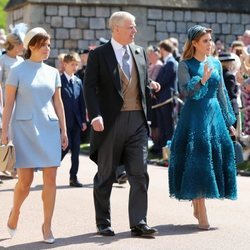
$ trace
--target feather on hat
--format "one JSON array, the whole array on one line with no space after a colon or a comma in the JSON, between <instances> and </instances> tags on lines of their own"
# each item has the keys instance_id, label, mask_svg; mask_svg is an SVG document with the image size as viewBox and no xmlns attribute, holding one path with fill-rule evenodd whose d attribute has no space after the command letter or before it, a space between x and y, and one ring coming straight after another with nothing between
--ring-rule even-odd
<instances>
[{"instance_id":1,"label":"feather on hat","mask_svg":"<svg viewBox=\"0 0 250 250\"><path fill-rule=\"evenodd\" d=\"M24 40L25 35L28 29L28 25L24 23L18 23L20 24L16 24L13 28L13 25L10 25L9 27L11 31L11 33L17 35L20 39L22 43Z\"/></svg>"}]
</instances>

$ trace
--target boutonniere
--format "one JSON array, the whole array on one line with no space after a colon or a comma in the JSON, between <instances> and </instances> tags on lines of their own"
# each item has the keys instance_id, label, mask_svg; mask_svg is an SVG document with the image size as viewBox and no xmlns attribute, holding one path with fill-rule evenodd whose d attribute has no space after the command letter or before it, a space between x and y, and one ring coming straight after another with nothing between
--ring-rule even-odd
<instances>
[{"instance_id":1,"label":"boutonniere","mask_svg":"<svg viewBox=\"0 0 250 250\"><path fill-rule=\"evenodd\" d=\"M138 48L135 50L135 54L140 54L141 50L142 49Z\"/></svg>"}]
</instances>

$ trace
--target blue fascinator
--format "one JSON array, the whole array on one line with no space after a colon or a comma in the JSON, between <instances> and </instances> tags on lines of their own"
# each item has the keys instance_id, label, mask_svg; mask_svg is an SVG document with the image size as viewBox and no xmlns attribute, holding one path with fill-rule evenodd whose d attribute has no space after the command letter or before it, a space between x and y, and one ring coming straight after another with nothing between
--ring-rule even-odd
<instances>
[{"instance_id":1,"label":"blue fascinator","mask_svg":"<svg viewBox=\"0 0 250 250\"><path fill-rule=\"evenodd\" d=\"M194 40L199 33L204 32L212 32L212 30L205 27L198 25L196 25L188 29L188 40L190 41Z\"/></svg>"}]
</instances>

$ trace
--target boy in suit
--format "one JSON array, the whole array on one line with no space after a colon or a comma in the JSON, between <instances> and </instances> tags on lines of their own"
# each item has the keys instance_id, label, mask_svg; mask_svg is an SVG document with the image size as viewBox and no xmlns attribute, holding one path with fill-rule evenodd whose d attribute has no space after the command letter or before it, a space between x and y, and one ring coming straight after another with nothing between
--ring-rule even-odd
<instances>
[{"instance_id":1,"label":"boy in suit","mask_svg":"<svg viewBox=\"0 0 250 250\"><path fill-rule=\"evenodd\" d=\"M78 54L74 52L65 55L63 60L64 68L64 72L61 76L61 84L62 82L61 92L62 100L64 105L66 121L67 130L67 134L69 142L66 150L62 150L62 160L69 150L71 150L71 157L70 180L70 186L75 187L82 187L83 185L78 181L77 176L79 165L80 140L80 136L81 130L85 131L87 127L86 122L86 111L85 104L83 96L83 88L81 79L76 76L75 74L77 71L80 62L80 58Z\"/></svg>"}]
</instances>

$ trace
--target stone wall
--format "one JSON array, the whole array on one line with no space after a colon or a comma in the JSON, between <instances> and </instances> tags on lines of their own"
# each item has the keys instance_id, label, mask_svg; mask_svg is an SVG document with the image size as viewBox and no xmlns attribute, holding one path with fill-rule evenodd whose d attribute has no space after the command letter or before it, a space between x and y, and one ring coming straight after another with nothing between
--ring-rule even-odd
<instances>
[{"instance_id":1,"label":"stone wall","mask_svg":"<svg viewBox=\"0 0 250 250\"><path fill-rule=\"evenodd\" d=\"M228 47L238 35L242 35L245 29L250 29L250 15L245 10L232 12L217 11L213 9L208 4L207 8L203 8L196 6L183 7L175 3L170 6L163 5L160 8L160 1L156 0L154 7L150 6L148 1L131 1L122 1L125 3L118 5L116 0L110 1L112 4L96 1L95 5L89 1L72 1L72 5L67 1L30 1L14 8L7 9L8 13L8 23L16 23L22 21L28 23L30 27L43 26L51 35L51 41L52 49L50 59L51 64L55 63L58 54L72 50L86 48L91 44L99 45L99 37L110 38L110 32L108 28L108 20L110 16L114 11L123 10L129 11L136 16L136 21L138 31L135 42L146 48L149 44L156 44L161 40L171 36L178 38L181 49L185 41L188 28L196 24L200 24L213 29L214 33L214 37L218 37L225 41ZM225 6L225 9L229 8Z\"/></svg>"}]
</instances>

